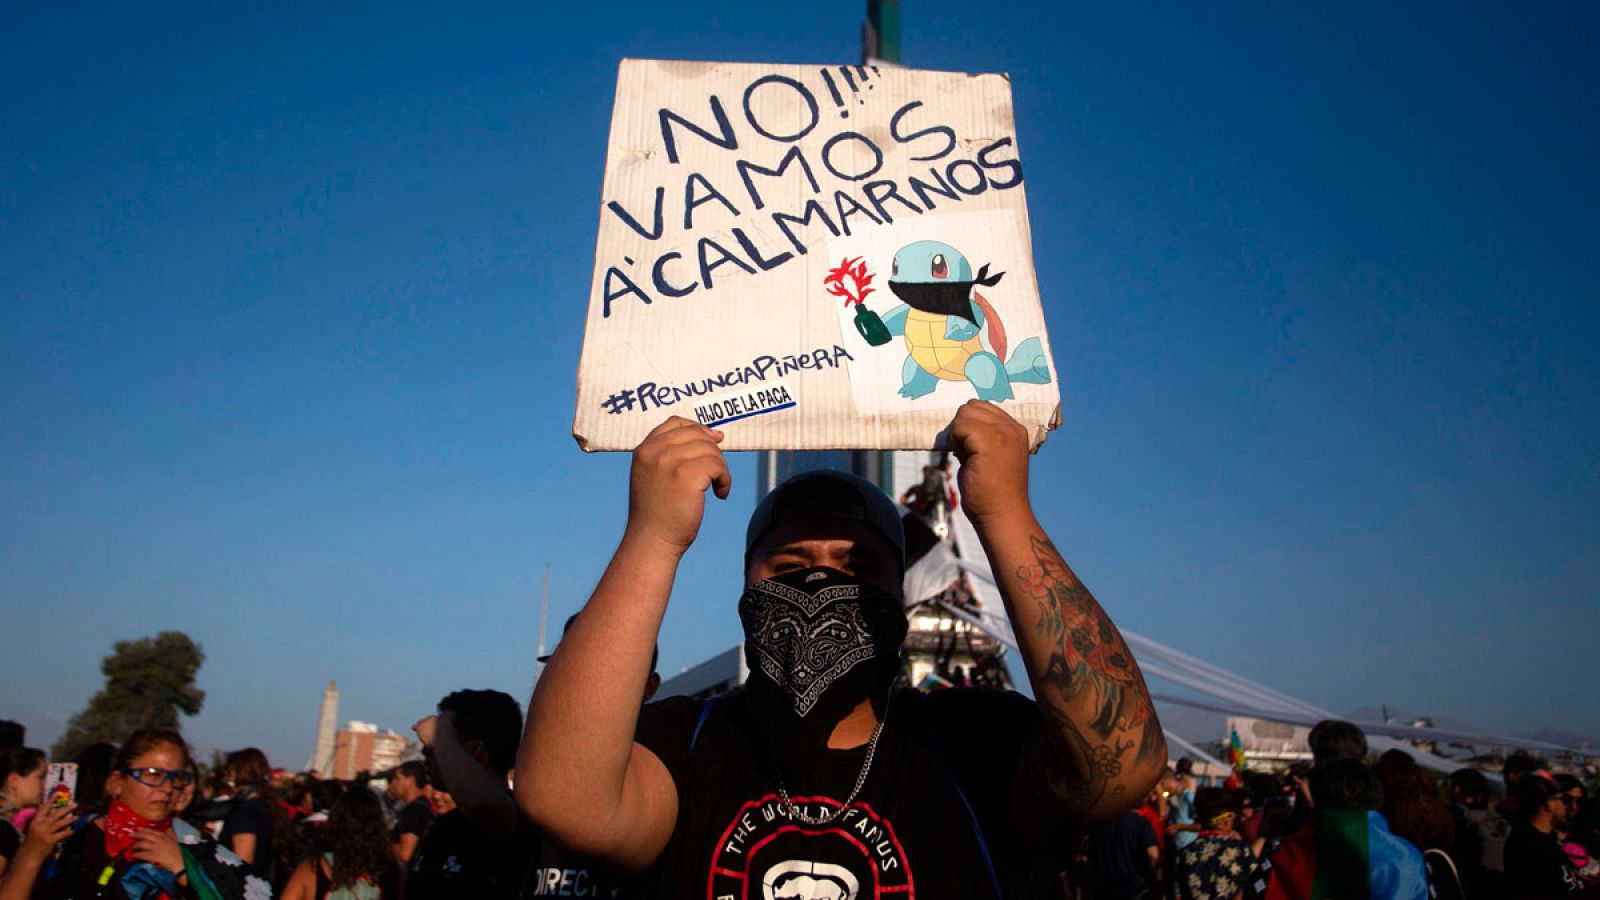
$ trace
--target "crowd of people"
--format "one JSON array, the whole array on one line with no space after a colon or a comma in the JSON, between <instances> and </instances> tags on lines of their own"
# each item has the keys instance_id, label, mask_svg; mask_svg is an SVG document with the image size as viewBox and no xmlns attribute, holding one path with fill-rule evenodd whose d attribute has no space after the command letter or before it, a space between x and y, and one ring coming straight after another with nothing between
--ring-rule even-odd
<instances>
[{"instance_id":1,"label":"crowd of people","mask_svg":"<svg viewBox=\"0 0 1600 900\"><path fill-rule=\"evenodd\" d=\"M217 768L198 765L180 732L163 728L139 728L119 744L95 744L78 753L70 797L45 797L45 753L24 744L25 729L13 722L0 725L0 900L87 898L231 900L375 900L405 896L415 898L517 897L529 832L516 830L516 816L480 816L472 805L499 800L512 812L507 782L522 724L520 705L501 691L459 691L448 696L416 728L425 741L424 759L343 781L271 767L264 752L252 747L233 752ZM444 787L444 771L451 771L466 797L464 806Z\"/></svg>"},{"instance_id":2,"label":"crowd of people","mask_svg":"<svg viewBox=\"0 0 1600 900\"><path fill-rule=\"evenodd\" d=\"M113 882L130 897L371 900L407 897L625 896L625 879L544 846L517 814L505 788L522 719L515 700L497 691L463 691L446 698L416 729L427 742L426 761L410 761L388 771L344 781L270 768L264 753L251 747L233 753L214 771L197 766L178 732L160 729L138 730L119 746L98 743L77 754L78 788L70 806L42 805L46 755L17 741L0 749L0 900L110 896ZM1140 806L1088 830L1060 884L1064 895L1088 900L1364 897L1472 900L1600 896L1600 800L1573 774L1549 774L1527 755L1511 755L1502 766L1503 792L1476 768L1437 778L1400 749L1370 759L1364 734L1348 723L1328 720L1311 732L1312 763L1296 763L1283 773L1237 772L1222 786L1200 786L1188 757L1169 767ZM454 773L467 809L445 787L445 768Z\"/></svg>"},{"instance_id":3,"label":"crowd of people","mask_svg":"<svg viewBox=\"0 0 1600 900\"><path fill-rule=\"evenodd\" d=\"M1530 755L1510 754L1502 768L1502 791L1480 769L1462 768L1443 778L1419 766L1412 754L1393 748L1371 759L1364 733L1351 723L1328 719L1310 733L1311 763L1296 763L1282 773L1234 772L1221 786L1198 786L1190 759L1180 759L1138 808L1088 832L1069 880L1084 900L1286 898L1349 897L1485 900L1600 896L1600 803L1577 776L1545 772Z\"/></svg>"},{"instance_id":4,"label":"crowd of people","mask_svg":"<svg viewBox=\"0 0 1600 900\"><path fill-rule=\"evenodd\" d=\"M1403 752L1368 761L1365 735L1349 723L1323 722L1310 735L1313 764L1286 777L1246 772L1235 787L1202 787L1184 759L1166 773L1167 739L1128 644L1038 522L1028 491L1029 433L999 406L974 400L958 410L946 431L965 512L1001 593L1034 698L981 686L922 691L905 683L907 535L900 510L877 486L845 472L806 472L779 485L758 503L747 525L737 612L744 629L745 683L731 692L657 700L656 641L682 556L697 537L709 493L726 498L732 483L717 431L677 417L660 424L634 453L625 534L591 598L569 623L524 712L517 699L496 690L456 690L414 725L423 759L386 772L381 796L370 778L341 782L274 770L260 750L242 749L203 771L177 731L150 727L81 754L73 798L45 797L45 755L27 748L20 729L6 729L0 761L0 899L287 900L503 900L549 896L716 900L894 900L1163 897L1289 900L1543 898L1594 894L1595 811L1582 786L1516 761L1507 765L1504 798L1471 771L1452 777L1449 796ZM942 286L909 281L898 293L909 302L949 300Z\"/></svg>"}]
</instances>

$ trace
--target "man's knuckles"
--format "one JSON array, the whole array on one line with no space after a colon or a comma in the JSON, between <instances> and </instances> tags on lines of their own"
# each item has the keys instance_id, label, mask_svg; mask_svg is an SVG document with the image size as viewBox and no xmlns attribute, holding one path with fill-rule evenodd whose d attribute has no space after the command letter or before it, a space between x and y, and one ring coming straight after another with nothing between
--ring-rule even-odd
<instances>
[{"instance_id":1,"label":"man's knuckles","mask_svg":"<svg viewBox=\"0 0 1600 900\"><path fill-rule=\"evenodd\" d=\"M703 491L711 482L715 474L715 467L703 458L691 458L680 461L671 467L670 472L675 483L688 490Z\"/></svg>"}]
</instances>

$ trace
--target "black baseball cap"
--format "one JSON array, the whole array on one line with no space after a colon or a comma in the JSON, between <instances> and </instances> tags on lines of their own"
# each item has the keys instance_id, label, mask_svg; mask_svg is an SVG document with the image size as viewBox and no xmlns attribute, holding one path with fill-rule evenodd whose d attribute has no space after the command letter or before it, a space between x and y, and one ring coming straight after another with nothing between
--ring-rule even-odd
<instances>
[{"instance_id":1,"label":"black baseball cap","mask_svg":"<svg viewBox=\"0 0 1600 900\"><path fill-rule=\"evenodd\" d=\"M776 487L758 504L747 526L744 569L749 570L752 552L770 530L782 522L815 519L840 519L861 522L880 534L892 547L901 570L905 568L905 534L897 507L882 490L864 478L839 470L814 470L791 477Z\"/></svg>"}]
</instances>

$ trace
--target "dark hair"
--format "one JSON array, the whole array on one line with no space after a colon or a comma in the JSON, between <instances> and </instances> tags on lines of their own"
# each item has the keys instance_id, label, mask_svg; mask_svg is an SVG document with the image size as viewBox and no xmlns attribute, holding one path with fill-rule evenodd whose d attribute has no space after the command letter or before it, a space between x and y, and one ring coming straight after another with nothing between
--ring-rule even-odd
<instances>
[{"instance_id":1,"label":"dark hair","mask_svg":"<svg viewBox=\"0 0 1600 900\"><path fill-rule=\"evenodd\" d=\"M1411 754L1397 748L1392 748L1383 752L1379 757L1378 763L1380 766L1385 764L1392 765L1398 764L1415 765L1415 759Z\"/></svg>"},{"instance_id":2,"label":"dark hair","mask_svg":"<svg viewBox=\"0 0 1600 900\"><path fill-rule=\"evenodd\" d=\"M418 760L412 760L403 763L395 769L395 775L402 775L412 780L419 789L428 786L428 770L426 764Z\"/></svg>"},{"instance_id":3,"label":"dark hair","mask_svg":"<svg viewBox=\"0 0 1600 900\"><path fill-rule=\"evenodd\" d=\"M1487 779L1480 771L1469 768L1460 768L1450 774L1450 781L1454 794L1465 804L1470 805L1486 802L1489 792L1489 785Z\"/></svg>"},{"instance_id":4,"label":"dark hair","mask_svg":"<svg viewBox=\"0 0 1600 900\"><path fill-rule=\"evenodd\" d=\"M280 790L280 795L286 805L292 808L311 808L311 791L312 779L308 774L300 773L286 780Z\"/></svg>"},{"instance_id":5,"label":"dark hair","mask_svg":"<svg viewBox=\"0 0 1600 900\"><path fill-rule=\"evenodd\" d=\"M119 749L113 744L101 742L87 746L79 752L75 760L78 766L75 802L78 806L80 814L100 811L105 799L105 783L111 772L113 761Z\"/></svg>"},{"instance_id":6,"label":"dark hair","mask_svg":"<svg viewBox=\"0 0 1600 900\"><path fill-rule=\"evenodd\" d=\"M1361 761L1353 759L1336 759L1314 766L1310 778L1313 801L1318 809L1356 809L1379 810L1384 800L1383 788L1376 775Z\"/></svg>"},{"instance_id":7,"label":"dark hair","mask_svg":"<svg viewBox=\"0 0 1600 900\"><path fill-rule=\"evenodd\" d=\"M1578 790L1585 796L1587 796L1587 791L1581 780L1570 774L1562 773L1553 775L1554 780L1561 792L1566 793L1574 789Z\"/></svg>"},{"instance_id":8,"label":"dark hair","mask_svg":"<svg viewBox=\"0 0 1600 900\"><path fill-rule=\"evenodd\" d=\"M1539 764L1534 758L1523 752L1516 752L1507 758L1503 764L1502 773L1509 789L1510 782L1522 776L1535 771L1539 769Z\"/></svg>"},{"instance_id":9,"label":"dark hair","mask_svg":"<svg viewBox=\"0 0 1600 900\"><path fill-rule=\"evenodd\" d=\"M1312 728L1308 736L1308 742L1315 761L1321 763L1337 760L1351 760L1364 761L1367 755L1368 747L1365 735L1359 727L1342 720L1328 719L1317 722Z\"/></svg>"},{"instance_id":10,"label":"dark hair","mask_svg":"<svg viewBox=\"0 0 1600 900\"><path fill-rule=\"evenodd\" d=\"M1237 812L1237 805L1231 791L1222 788L1206 787L1197 789L1195 796L1195 820L1204 827L1210 827L1213 819L1225 812Z\"/></svg>"},{"instance_id":11,"label":"dark hair","mask_svg":"<svg viewBox=\"0 0 1600 900\"><path fill-rule=\"evenodd\" d=\"M269 785L271 768L266 755L258 748L251 747L232 752L227 755L224 766L225 778L230 785L237 790L249 787L260 789Z\"/></svg>"},{"instance_id":12,"label":"dark hair","mask_svg":"<svg viewBox=\"0 0 1600 900\"><path fill-rule=\"evenodd\" d=\"M12 775L25 776L34 772L47 761L45 755L40 749L28 747L0 747L0 788L3 788L5 779Z\"/></svg>"},{"instance_id":13,"label":"dark hair","mask_svg":"<svg viewBox=\"0 0 1600 900\"><path fill-rule=\"evenodd\" d=\"M0 720L0 750L19 748L25 743L26 730L24 726L12 720Z\"/></svg>"},{"instance_id":14,"label":"dark hair","mask_svg":"<svg viewBox=\"0 0 1600 900\"><path fill-rule=\"evenodd\" d=\"M1383 753L1372 767L1375 774L1384 785L1387 792L1391 778L1410 778L1418 769L1414 758L1403 751L1395 750L1390 750Z\"/></svg>"},{"instance_id":15,"label":"dark hair","mask_svg":"<svg viewBox=\"0 0 1600 900\"><path fill-rule=\"evenodd\" d=\"M370 789L352 789L344 792L332 805L325 830L333 857L331 883L332 888L348 887L364 878L375 884L382 884L393 862L388 831L380 801Z\"/></svg>"},{"instance_id":16,"label":"dark hair","mask_svg":"<svg viewBox=\"0 0 1600 900\"><path fill-rule=\"evenodd\" d=\"M1262 815L1258 829L1258 837L1269 838L1284 838L1294 832L1299 823L1295 808L1287 796L1279 795L1265 800L1262 806Z\"/></svg>"},{"instance_id":17,"label":"dark hair","mask_svg":"<svg viewBox=\"0 0 1600 900\"><path fill-rule=\"evenodd\" d=\"M1247 775L1244 781L1244 788L1256 806L1260 807L1264 805L1267 800L1282 793L1283 782L1273 774L1262 772L1255 772Z\"/></svg>"},{"instance_id":18,"label":"dark hair","mask_svg":"<svg viewBox=\"0 0 1600 900\"><path fill-rule=\"evenodd\" d=\"M332 806L344 792L345 788L339 781L331 779L312 779L309 786L311 805L314 810L325 811L330 810Z\"/></svg>"},{"instance_id":19,"label":"dark hair","mask_svg":"<svg viewBox=\"0 0 1600 900\"><path fill-rule=\"evenodd\" d=\"M446 696L438 703L438 712L451 714L456 733L462 743L476 739L482 742L489 757L490 765L497 776L502 776L513 768L523 723L520 704L508 694L495 690L460 690Z\"/></svg>"},{"instance_id":20,"label":"dark hair","mask_svg":"<svg viewBox=\"0 0 1600 900\"><path fill-rule=\"evenodd\" d=\"M294 862L294 836L278 791L271 783L271 766L265 753L258 748L248 747L229 753L224 764L225 779L235 791L235 799L241 803L258 798L267 809L271 825L271 842L275 858L264 871L286 871Z\"/></svg>"},{"instance_id":21,"label":"dark hair","mask_svg":"<svg viewBox=\"0 0 1600 900\"><path fill-rule=\"evenodd\" d=\"M194 769L194 761L186 742L180 733L174 729L151 727L138 729L128 736L114 755L111 765L112 771L131 767L135 760L158 747L164 745L176 747L180 752L185 768Z\"/></svg>"},{"instance_id":22,"label":"dark hair","mask_svg":"<svg viewBox=\"0 0 1600 900\"><path fill-rule=\"evenodd\" d=\"M1436 849L1448 852L1454 848L1455 826L1449 808L1441 799L1429 792L1413 791L1399 795L1386 803L1384 813L1392 833L1409 841L1422 850Z\"/></svg>"},{"instance_id":23,"label":"dark hair","mask_svg":"<svg viewBox=\"0 0 1600 900\"><path fill-rule=\"evenodd\" d=\"M1449 850L1454 847L1454 824L1449 808L1442 800L1431 776L1420 768L1407 753L1395 758L1386 752L1375 772L1383 786L1384 800L1382 811L1393 833L1409 841L1422 850L1432 849Z\"/></svg>"},{"instance_id":24,"label":"dark hair","mask_svg":"<svg viewBox=\"0 0 1600 900\"><path fill-rule=\"evenodd\" d=\"M1511 785L1509 790L1518 812L1525 817L1530 817L1560 791L1559 787L1552 778L1541 772L1534 771L1526 774Z\"/></svg>"},{"instance_id":25,"label":"dark hair","mask_svg":"<svg viewBox=\"0 0 1600 900\"><path fill-rule=\"evenodd\" d=\"M1580 835L1594 835L1600 828L1600 802L1591 796L1585 796L1579 799L1576 809L1568 824L1569 834Z\"/></svg>"},{"instance_id":26,"label":"dark hair","mask_svg":"<svg viewBox=\"0 0 1600 900\"><path fill-rule=\"evenodd\" d=\"M1194 765L1193 760L1187 757L1181 757L1177 760L1175 772L1177 776L1184 776L1192 774Z\"/></svg>"}]
</instances>

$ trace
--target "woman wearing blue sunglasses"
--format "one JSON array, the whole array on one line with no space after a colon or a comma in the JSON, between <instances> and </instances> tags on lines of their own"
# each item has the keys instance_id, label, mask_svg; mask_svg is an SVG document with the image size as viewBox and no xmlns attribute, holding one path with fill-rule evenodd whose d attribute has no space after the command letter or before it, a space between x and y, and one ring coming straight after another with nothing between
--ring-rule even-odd
<instances>
[{"instance_id":1,"label":"woman wearing blue sunglasses","mask_svg":"<svg viewBox=\"0 0 1600 900\"><path fill-rule=\"evenodd\" d=\"M246 874L242 861L193 828L174 829L174 816L194 786L195 769L187 747L179 733L165 729L141 729L129 737L117 754L105 788L110 804L106 814L74 826L74 805L39 810L4 882L0 884L0 900L78 900L95 897L116 900L271 900L270 886Z\"/></svg>"}]
</instances>

